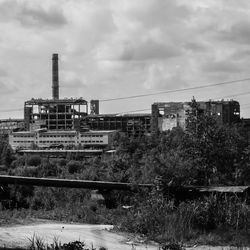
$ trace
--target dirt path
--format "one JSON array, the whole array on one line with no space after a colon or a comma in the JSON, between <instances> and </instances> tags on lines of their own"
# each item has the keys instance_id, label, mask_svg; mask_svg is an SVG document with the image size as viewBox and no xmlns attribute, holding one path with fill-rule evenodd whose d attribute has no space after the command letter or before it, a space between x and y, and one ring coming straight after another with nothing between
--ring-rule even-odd
<instances>
[{"instance_id":1,"label":"dirt path","mask_svg":"<svg viewBox=\"0 0 250 250\"><path fill-rule=\"evenodd\" d=\"M158 246L153 244L149 245L135 243L124 236L110 231L108 231L114 227L111 225L101 225L79 224L72 224L55 222L45 221L41 221L33 223L26 225L18 225L4 226L0 227L0 247L26 247L29 243L29 239L31 239L33 235L39 236L39 238L43 239L45 243L52 244L55 238L62 243L66 243L71 242L77 240L83 241L90 247L93 243L93 246L97 249L102 246L108 248L108 250L132 250L132 244L134 244L136 250L159 250ZM196 246L185 248L188 250L237 250L237 248L228 247L212 246ZM250 250L250 248L244 248L244 250Z\"/></svg>"},{"instance_id":2,"label":"dirt path","mask_svg":"<svg viewBox=\"0 0 250 250\"><path fill-rule=\"evenodd\" d=\"M17 247L24 247L28 245L29 241L34 234L38 236L44 240L44 242L51 244L56 237L61 243L67 243L72 241L79 240L83 241L89 246L93 245L94 247L98 248L102 246L108 248L108 250L115 250L119 249L126 250L132 250L131 243L125 236L122 236L108 231L114 227L110 225L100 225L78 224L56 223L47 223L39 223L27 225L10 226L6 226L0 227L0 246ZM136 250L158 250L157 246L150 245L136 244Z\"/></svg>"}]
</instances>

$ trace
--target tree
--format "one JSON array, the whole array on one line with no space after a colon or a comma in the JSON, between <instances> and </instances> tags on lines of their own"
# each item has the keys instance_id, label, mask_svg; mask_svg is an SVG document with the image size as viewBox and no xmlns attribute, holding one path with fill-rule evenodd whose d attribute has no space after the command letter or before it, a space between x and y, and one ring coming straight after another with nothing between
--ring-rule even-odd
<instances>
[{"instance_id":1,"label":"tree","mask_svg":"<svg viewBox=\"0 0 250 250\"><path fill-rule=\"evenodd\" d=\"M31 166L39 166L41 163L41 157L38 155L32 155L34 156L30 156L28 160L28 165Z\"/></svg>"},{"instance_id":2,"label":"tree","mask_svg":"<svg viewBox=\"0 0 250 250\"><path fill-rule=\"evenodd\" d=\"M79 171L80 170L82 166L81 166L80 162L73 160L72 160L68 162L66 166L67 166L68 170L69 173L72 174L73 174Z\"/></svg>"},{"instance_id":3,"label":"tree","mask_svg":"<svg viewBox=\"0 0 250 250\"><path fill-rule=\"evenodd\" d=\"M183 143L183 147L186 157L192 159L193 163L193 167L197 169L196 184L204 185L215 184L234 184L236 180L235 176L238 164L241 160L244 149L248 144L246 138L241 134L240 127L236 125L235 126L221 125L216 122L216 117L208 112L201 110L194 98L190 104L191 108L187 115L187 125Z\"/></svg>"},{"instance_id":4,"label":"tree","mask_svg":"<svg viewBox=\"0 0 250 250\"><path fill-rule=\"evenodd\" d=\"M11 148L8 144L4 144L2 149L1 156L1 164L2 164L8 167L10 166L14 158L13 156L13 152Z\"/></svg>"}]
</instances>

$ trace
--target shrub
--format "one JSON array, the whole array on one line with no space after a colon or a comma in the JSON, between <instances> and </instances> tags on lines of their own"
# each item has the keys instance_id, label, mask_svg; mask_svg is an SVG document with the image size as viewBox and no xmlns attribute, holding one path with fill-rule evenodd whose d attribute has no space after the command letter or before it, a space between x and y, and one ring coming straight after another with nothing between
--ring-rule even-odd
<instances>
[{"instance_id":1,"label":"shrub","mask_svg":"<svg viewBox=\"0 0 250 250\"><path fill-rule=\"evenodd\" d=\"M23 156L20 156L16 157L16 159L11 163L11 167L14 168L22 166L26 165L25 164L25 157Z\"/></svg>"},{"instance_id":2,"label":"shrub","mask_svg":"<svg viewBox=\"0 0 250 250\"><path fill-rule=\"evenodd\" d=\"M149 197L144 197L145 200L140 201L131 209L127 213L122 219L121 226L122 229L130 232L144 234L160 241L163 239L169 241L189 240L196 237L200 234L205 232L207 233L216 230L227 230L227 232L234 232L234 234L249 234L250 224L250 207L243 202L233 197L231 198L227 198L214 195L215 196L210 196L202 200L198 200L183 202L178 205L173 205L175 204L173 200L169 200L156 193L152 193Z\"/></svg>"},{"instance_id":3,"label":"shrub","mask_svg":"<svg viewBox=\"0 0 250 250\"><path fill-rule=\"evenodd\" d=\"M68 172L71 174L73 174L77 172L81 169L81 165L78 161L72 160L69 162L68 162L67 166L68 168Z\"/></svg>"},{"instance_id":4,"label":"shrub","mask_svg":"<svg viewBox=\"0 0 250 250\"><path fill-rule=\"evenodd\" d=\"M62 167L67 165L67 163L66 159L59 159L58 162L59 166Z\"/></svg>"},{"instance_id":5,"label":"shrub","mask_svg":"<svg viewBox=\"0 0 250 250\"><path fill-rule=\"evenodd\" d=\"M28 161L28 165L31 166L37 166L41 164L41 157L37 155L35 155L30 157L29 157Z\"/></svg>"}]
</instances>

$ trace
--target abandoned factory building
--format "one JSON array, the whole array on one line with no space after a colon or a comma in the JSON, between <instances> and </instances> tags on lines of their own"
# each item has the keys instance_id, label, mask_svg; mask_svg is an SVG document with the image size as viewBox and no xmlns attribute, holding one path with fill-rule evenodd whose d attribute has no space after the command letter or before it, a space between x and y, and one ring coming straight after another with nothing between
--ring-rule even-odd
<instances>
[{"instance_id":1,"label":"abandoned factory building","mask_svg":"<svg viewBox=\"0 0 250 250\"><path fill-rule=\"evenodd\" d=\"M58 54L53 54L52 59L52 99L37 99L33 98L24 102L24 119L0 120L0 133L4 134L9 136L9 143L14 149L19 147L28 149L34 146L41 148L51 147L51 145L60 144L66 147L70 145L76 146L80 144L84 146L97 148L108 146L112 141L114 134L118 131L130 136L136 137L169 130L175 127L181 127L185 130L187 114L190 109L190 102L157 102L152 104L151 113L115 114L100 114L99 100L94 99L89 102L82 98L59 98L59 77ZM198 102L200 109L215 116L218 124L233 124L241 121L240 116L240 106L239 102L232 100L226 101L222 100L220 101L208 101ZM247 123L250 131L250 122Z\"/></svg>"}]
</instances>

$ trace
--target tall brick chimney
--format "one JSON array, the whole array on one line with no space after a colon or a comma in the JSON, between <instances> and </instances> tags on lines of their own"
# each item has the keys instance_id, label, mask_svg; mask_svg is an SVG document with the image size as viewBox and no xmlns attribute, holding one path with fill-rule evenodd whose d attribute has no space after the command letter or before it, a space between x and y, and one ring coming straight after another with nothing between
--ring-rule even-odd
<instances>
[{"instance_id":1,"label":"tall brick chimney","mask_svg":"<svg viewBox=\"0 0 250 250\"><path fill-rule=\"evenodd\" d=\"M53 54L52 57L52 98L55 99L59 99L59 82L58 65L58 54Z\"/></svg>"}]
</instances>

